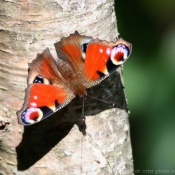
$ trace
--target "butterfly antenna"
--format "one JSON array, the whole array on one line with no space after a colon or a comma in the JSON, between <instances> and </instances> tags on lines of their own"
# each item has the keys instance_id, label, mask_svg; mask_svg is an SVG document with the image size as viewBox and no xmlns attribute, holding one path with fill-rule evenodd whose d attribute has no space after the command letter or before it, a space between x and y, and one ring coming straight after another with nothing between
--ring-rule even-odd
<instances>
[{"instance_id":1,"label":"butterfly antenna","mask_svg":"<svg viewBox=\"0 0 175 175\"><path fill-rule=\"evenodd\" d=\"M97 97L87 95L87 97L100 101L105 102L103 103L109 104L113 106L114 106L114 103L106 101L102 99L96 98Z\"/></svg>"}]
</instances>

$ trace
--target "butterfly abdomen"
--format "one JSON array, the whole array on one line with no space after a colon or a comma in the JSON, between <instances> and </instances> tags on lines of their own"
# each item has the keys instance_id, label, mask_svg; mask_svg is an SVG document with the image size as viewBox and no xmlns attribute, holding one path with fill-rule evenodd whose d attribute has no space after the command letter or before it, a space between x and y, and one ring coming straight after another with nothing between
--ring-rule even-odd
<instances>
[{"instance_id":1,"label":"butterfly abdomen","mask_svg":"<svg viewBox=\"0 0 175 175\"><path fill-rule=\"evenodd\" d=\"M72 67L69 64L62 60L58 59L57 63L58 65L58 69L61 74L66 81L67 81L67 85L68 85L70 90L76 95L80 96L84 96L86 93L86 88L83 82L83 79L80 78L82 77L78 75L76 71L74 71Z\"/></svg>"}]
</instances>

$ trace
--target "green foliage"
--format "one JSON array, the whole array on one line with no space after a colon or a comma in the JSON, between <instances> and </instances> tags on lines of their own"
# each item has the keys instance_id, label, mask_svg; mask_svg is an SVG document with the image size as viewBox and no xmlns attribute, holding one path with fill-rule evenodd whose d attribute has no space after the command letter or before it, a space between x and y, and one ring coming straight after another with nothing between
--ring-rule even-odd
<instances>
[{"instance_id":1,"label":"green foliage","mask_svg":"<svg viewBox=\"0 0 175 175\"><path fill-rule=\"evenodd\" d=\"M168 170L171 172L159 172L159 174L174 174L170 171L174 170L175 175L175 0L144 0L140 1L136 0L128 1L116 1L116 8L118 28L121 37L133 44L133 52L131 56L124 66L124 78L129 107L131 113L130 117L131 131L131 137L132 141L135 170L140 170L139 174L146 174L143 170L153 170L151 174L156 174L156 170Z\"/></svg>"}]
</instances>

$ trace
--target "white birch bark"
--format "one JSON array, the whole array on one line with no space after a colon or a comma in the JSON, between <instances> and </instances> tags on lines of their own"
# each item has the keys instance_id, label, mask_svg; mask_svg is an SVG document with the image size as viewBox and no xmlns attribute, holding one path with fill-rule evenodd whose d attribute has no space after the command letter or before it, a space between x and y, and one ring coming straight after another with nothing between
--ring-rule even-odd
<instances>
[{"instance_id":1,"label":"white birch bark","mask_svg":"<svg viewBox=\"0 0 175 175\"><path fill-rule=\"evenodd\" d=\"M88 1L68 0L47 0L43 1L37 0L0 0L0 120L9 123L7 127L0 126L0 174L5 175L9 175L13 174L20 175L58 175L72 175L76 174L87 175L99 175L116 174L129 175L133 174L133 164L129 130L127 106L121 80L121 73L115 73L105 80L99 85L93 88L88 93L96 97L115 103L114 107L92 99L85 101L86 129L86 136L82 135L78 128L79 123L75 124L77 119L81 119L82 102L78 98L54 115L43 121L35 125L25 127L18 125L16 113L22 106L26 84L28 63L36 57L37 53L41 53L47 46L50 50L56 59L56 53L53 44L76 30L81 34L107 40L115 40L118 35L113 0Z\"/></svg>"}]
</instances>

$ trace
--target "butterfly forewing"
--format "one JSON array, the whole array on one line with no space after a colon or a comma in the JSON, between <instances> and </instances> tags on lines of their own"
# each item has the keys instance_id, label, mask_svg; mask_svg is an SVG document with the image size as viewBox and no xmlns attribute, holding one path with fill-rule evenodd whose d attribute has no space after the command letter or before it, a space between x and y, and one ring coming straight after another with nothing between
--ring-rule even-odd
<instances>
[{"instance_id":1,"label":"butterfly forewing","mask_svg":"<svg viewBox=\"0 0 175 175\"><path fill-rule=\"evenodd\" d=\"M94 40L92 40L88 45L86 53L84 69L84 78L85 76L87 81L85 86L89 87L93 86L99 83L113 72L121 65L126 61L129 56L131 52L131 44L121 39L115 42L110 42L102 41L98 39Z\"/></svg>"},{"instance_id":2,"label":"butterfly forewing","mask_svg":"<svg viewBox=\"0 0 175 175\"><path fill-rule=\"evenodd\" d=\"M49 116L58 110L63 107L72 100L75 96L73 93L66 91L66 89L60 86L46 85L44 84L34 83L27 88L27 92L26 94L24 107L18 112L19 118L19 123L24 125L28 125L33 124L42 120Z\"/></svg>"}]
</instances>

